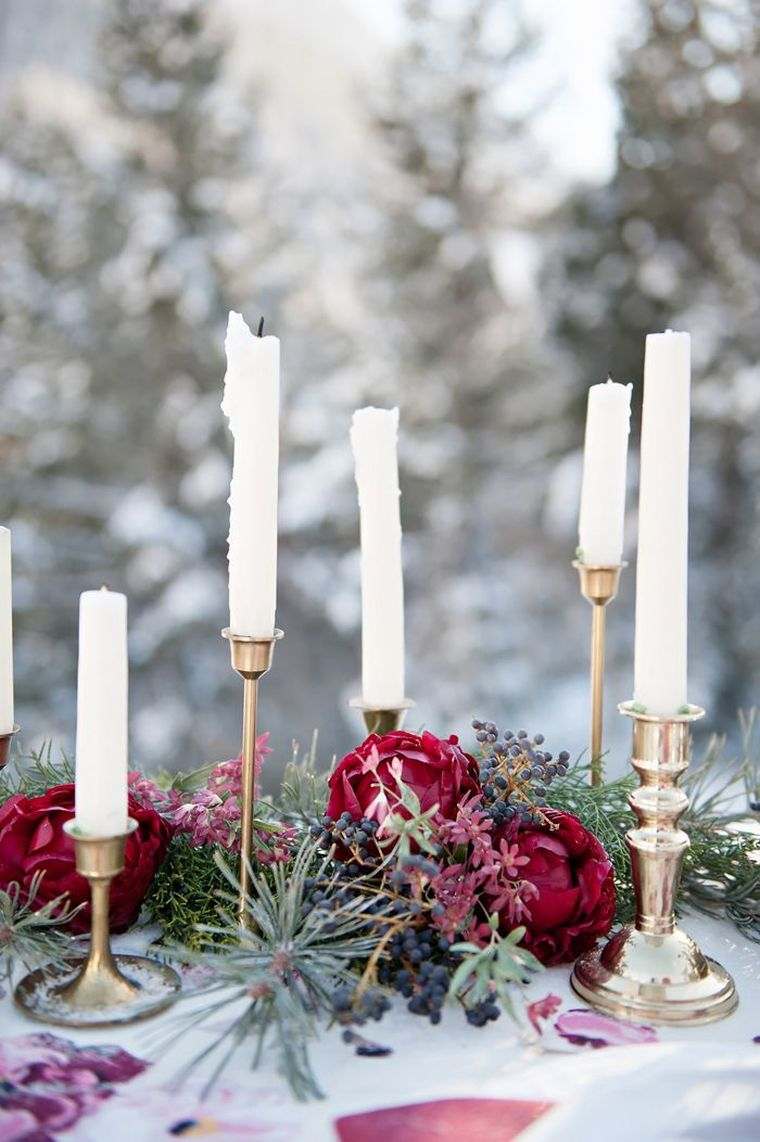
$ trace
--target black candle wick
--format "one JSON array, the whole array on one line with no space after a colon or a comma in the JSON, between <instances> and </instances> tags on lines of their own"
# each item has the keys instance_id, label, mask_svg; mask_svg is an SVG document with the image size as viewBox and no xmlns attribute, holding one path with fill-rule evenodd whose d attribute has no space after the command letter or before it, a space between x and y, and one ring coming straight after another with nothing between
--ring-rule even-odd
<instances>
[{"instance_id":1,"label":"black candle wick","mask_svg":"<svg viewBox=\"0 0 760 1142\"><path fill-rule=\"evenodd\" d=\"M264 322L264 318L262 315L258 325L257 334L258 338L263 336Z\"/></svg>"}]
</instances>

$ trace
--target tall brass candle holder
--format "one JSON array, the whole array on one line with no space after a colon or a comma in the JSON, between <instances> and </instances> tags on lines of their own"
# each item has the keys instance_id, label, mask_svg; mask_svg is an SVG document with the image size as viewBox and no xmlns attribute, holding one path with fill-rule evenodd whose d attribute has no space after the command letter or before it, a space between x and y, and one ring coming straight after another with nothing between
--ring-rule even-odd
<instances>
[{"instance_id":1,"label":"tall brass candle holder","mask_svg":"<svg viewBox=\"0 0 760 1142\"><path fill-rule=\"evenodd\" d=\"M91 893L91 930L89 954L85 960L73 960L63 965L49 965L32 972L21 980L14 992L15 1003L30 1017L48 1023L77 1027L107 1026L127 1023L150 1016L167 1007L181 988L180 978L173 969L155 960L135 955L113 955L110 945L109 918L109 898L111 881L123 870L126 839L137 827L137 821L129 818L126 833L114 836L96 837L82 835L77 830L75 821L67 822L63 829L74 839L77 871L89 881Z\"/></svg>"},{"instance_id":2,"label":"tall brass candle holder","mask_svg":"<svg viewBox=\"0 0 760 1142\"><path fill-rule=\"evenodd\" d=\"M232 666L244 680L243 707L241 820L240 885L237 914L241 928L250 928L250 912L245 903L249 896L251 869L253 854L253 827L255 792L255 751L257 732L258 685L260 679L271 667L275 645L284 635L283 630L275 629L272 636L246 636L236 634L226 627L221 634L230 644Z\"/></svg>"},{"instance_id":3,"label":"tall brass candle holder","mask_svg":"<svg viewBox=\"0 0 760 1142\"><path fill-rule=\"evenodd\" d=\"M402 728L409 709L413 708L415 703L409 699L404 699L394 706L382 707L365 704L362 698L354 698L349 703L350 707L361 711L367 735L373 734L382 735Z\"/></svg>"},{"instance_id":4,"label":"tall brass candle holder","mask_svg":"<svg viewBox=\"0 0 760 1142\"><path fill-rule=\"evenodd\" d=\"M579 572L581 594L592 606L592 622L590 668L590 779L592 785L601 785L603 778L603 699L606 629L606 607L617 595L621 571L626 563L611 566L589 565L575 559L573 565Z\"/></svg>"},{"instance_id":5,"label":"tall brass candle holder","mask_svg":"<svg viewBox=\"0 0 760 1142\"><path fill-rule=\"evenodd\" d=\"M583 954L575 964L570 982L578 995L594 1007L619 1017L668 1024L695 1025L714 1021L731 1014L738 1002L734 981L723 967L702 953L695 941L676 925L674 907L683 856L690 843L687 833L677 827L689 799L677 783L689 764L691 723L704 715L704 710L693 706L670 718L641 713L631 702L620 706L619 711L633 719L633 743L631 763L642 783L628 798L638 824L625 835L631 858L636 904L635 923L620 930L603 947Z\"/></svg>"},{"instance_id":6,"label":"tall brass candle holder","mask_svg":"<svg viewBox=\"0 0 760 1142\"><path fill-rule=\"evenodd\" d=\"M17 723L11 730L0 735L0 771L6 766L10 758L11 748L15 737L20 731L20 727Z\"/></svg>"}]
</instances>

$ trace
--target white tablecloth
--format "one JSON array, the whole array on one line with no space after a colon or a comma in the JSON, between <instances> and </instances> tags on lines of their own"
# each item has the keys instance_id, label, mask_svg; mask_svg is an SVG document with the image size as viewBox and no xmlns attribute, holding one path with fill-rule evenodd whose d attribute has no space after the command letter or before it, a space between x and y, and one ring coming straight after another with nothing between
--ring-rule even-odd
<instances>
[{"instance_id":1,"label":"white tablecloth","mask_svg":"<svg viewBox=\"0 0 760 1142\"><path fill-rule=\"evenodd\" d=\"M47 1032L81 1045L116 1044L151 1064L142 1075L114 1085L112 1096L101 1101L60 1137L90 1142L140 1142L203 1131L206 1138L320 1139L335 1139L335 1119L375 1108L459 1097L542 1100L554 1105L519 1137L532 1140L577 1140L708 1139L760 1139L760 1044L752 1041L760 1032L760 947L742 938L730 925L690 915L684 923L708 952L733 972L740 994L739 1010L724 1022L692 1029L658 1028L658 1042L600 1049L574 1047L550 1032L543 1046L526 1046L506 1016L482 1030L469 1027L456 1009L448 1010L438 1028L405 1012L400 1001L380 1025L372 1024L367 1034L394 1049L384 1058L358 1058L334 1027L312 1048L316 1071L328 1096L324 1101L296 1104L269 1060L257 1073L248 1069L252 1052L246 1044L204 1104L198 1099L201 1077L192 1075L176 1090L172 1081L184 1072L187 1062L210 1042L211 1029L196 1029L167 1052L160 1044L175 1016L171 1013L120 1030L70 1031L28 1022L7 996L0 1002L1 1047L6 1060L24 1045L20 1037ZM582 1006L569 989L567 968L543 972L529 988L532 998L552 992L562 998L563 1010ZM134 934L118 940L121 950L141 950Z\"/></svg>"}]
</instances>

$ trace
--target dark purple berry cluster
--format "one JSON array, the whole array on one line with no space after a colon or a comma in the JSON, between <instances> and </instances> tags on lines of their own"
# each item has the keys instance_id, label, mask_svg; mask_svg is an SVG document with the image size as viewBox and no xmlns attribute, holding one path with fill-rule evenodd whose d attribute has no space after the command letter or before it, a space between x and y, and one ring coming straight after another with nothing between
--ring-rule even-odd
<instances>
[{"instance_id":1,"label":"dark purple berry cluster","mask_svg":"<svg viewBox=\"0 0 760 1142\"><path fill-rule=\"evenodd\" d=\"M341 1024L354 1024L362 1027L369 1020L379 1021L391 1007L391 1002L388 996L378 988L370 987L363 990L350 984L342 983L335 988L331 997L331 1001L334 1017Z\"/></svg>"},{"instance_id":2,"label":"dark purple berry cluster","mask_svg":"<svg viewBox=\"0 0 760 1142\"><path fill-rule=\"evenodd\" d=\"M345 810L336 821L328 815L322 816L319 820L315 820L310 827L311 835L329 847L334 844L355 851L361 856L373 851L377 852L377 846L372 843L379 826L377 821L364 818L356 820Z\"/></svg>"},{"instance_id":3,"label":"dark purple berry cluster","mask_svg":"<svg viewBox=\"0 0 760 1142\"><path fill-rule=\"evenodd\" d=\"M501 1011L495 999L489 998L467 1008L466 1017L469 1024L476 1027L484 1027L489 1021L494 1021L499 1018Z\"/></svg>"},{"instance_id":4,"label":"dark purple berry cluster","mask_svg":"<svg viewBox=\"0 0 760 1142\"><path fill-rule=\"evenodd\" d=\"M451 975L456 965L456 959L449 954L450 942L434 927L425 925L417 926L410 924L397 930L389 941L387 957L380 966L378 972L378 982L391 987L406 999L408 1012L429 1018L432 1024L440 1023L443 1008L449 989Z\"/></svg>"},{"instance_id":5,"label":"dark purple berry cluster","mask_svg":"<svg viewBox=\"0 0 760 1142\"><path fill-rule=\"evenodd\" d=\"M484 808L497 826L511 822L538 823L541 818L541 810L547 806L546 796L548 788L557 778L564 777L568 770L570 755L566 750L556 756L544 748L545 736L539 733L530 738L527 731L500 730L493 722L473 719L472 726L481 749L479 780L481 785Z\"/></svg>"}]
</instances>

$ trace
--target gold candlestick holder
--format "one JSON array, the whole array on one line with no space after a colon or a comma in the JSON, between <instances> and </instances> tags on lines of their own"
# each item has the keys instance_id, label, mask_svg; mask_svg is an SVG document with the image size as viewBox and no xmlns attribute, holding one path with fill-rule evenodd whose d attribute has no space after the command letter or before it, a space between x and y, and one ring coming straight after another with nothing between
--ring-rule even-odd
<instances>
[{"instance_id":1,"label":"gold candlestick holder","mask_svg":"<svg viewBox=\"0 0 760 1142\"><path fill-rule=\"evenodd\" d=\"M226 627L221 634L230 644L232 666L243 679L244 684L243 705L243 729L241 753L242 761L241 790L241 840L239 880L240 886L237 914L241 928L249 928L251 923L249 910L246 905L249 894L253 853L253 826L255 795L255 751L257 731L258 685L260 678L270 670L276 642L284 637L284 631L275 628L272 636L239 636Z\"/></svg>"},{"instance_id":2,"label":"gold candlestick holder","mask_svg":"<svg viewBox=\"0 0 760 1142\"><path fill-rule=\"evenodd\" d=\"M623 563L609 566L591 565L575 560L572 564L579 572L581 594L592 606L592 622L590 668L590 777L591 785L600 785L603 780L603 699L606 631L606 607L617 595L621 571L627 564Z\"/></svg>"},{"instance_id":3,"label":"gold candlestick holder","mask_svg":"<svg viewBox=\"0 0 760 1142\"><path fill-rule=\"evenodd\" d=\"M126 833L107 837L86 836L79 833L75 821L67 822L63 829L74 839L77 871L89 881L91 893L91 930L89 954L86 959L72 960L63 965L49 965L32 972L21 980L14 992L15 1003L30 1017L43 1022L75 1027L105 1026L129 1023L155 1014L169 1005L181 988L180 978L171 967L149 958L133 955L114 955L110 948L109 901L111 880L123 870L126 839L137 827L137 822L129 818Z\"/></svg>"},{"instance_id":4,"label":"gold candlestick holder","mask_svg":"<svg viewBox=\"0 0 760 1142\"><path fill-rule=\"evenodd\" d=\"M20 731L20 726L16 723L11 730L3 734L0 734L0 771L6 766L10 758L11 750L14 738Z\"/></svg>"},{"instance_id":5,"label":"gold candlestick holder","mask_svg":"<svg viewBox=\"0 0 760 1142\"><path fill-rule=\"evenodd\" d=\"M361 711L367 735L377 734L382 735L402 728L408 711L416 705L411 699L405 699L393 706L384 707L365 704L362 698L354 698L349 703L350 707Z\"/></svg>"},{"instance_id":6,"label":"gold candlestick holder","mask_svg":"<svg viewBox=\"0 0 760 1142\"><path fill-rule=\"evenodd\" d=\"M687 833L677 827L689 799L677 783L689 764L691 723L705 714L699 707L688 707L686 712L668 718L642 713L631 702L621 705L618 710L633 719L633 743L631 763L642 784L628 798L638 824L625 835L631 858L636 904L635 922L614 934L603 947L583 954L575 964L570 982L578 995L592 1006L621 1018L669 1024L694 1025L715 1021L729 1015L739 1002L733 980L722 966L702 953L695 941L676 925L674 907L683 856L690 843Z\"/></svg>"}]
</instances>

